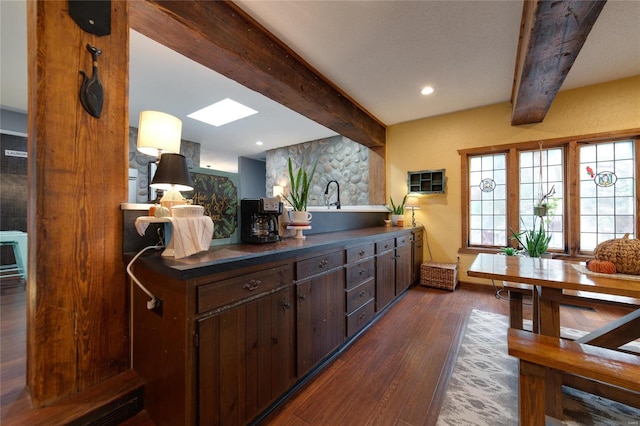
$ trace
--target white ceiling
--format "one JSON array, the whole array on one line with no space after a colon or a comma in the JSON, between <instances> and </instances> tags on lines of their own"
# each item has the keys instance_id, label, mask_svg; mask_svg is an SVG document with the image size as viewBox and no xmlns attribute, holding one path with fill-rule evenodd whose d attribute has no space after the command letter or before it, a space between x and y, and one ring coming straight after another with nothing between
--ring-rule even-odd
<instances>
[{"instance_id":1,"label":"white ceiling","mask_svg":"<svg viewBox=\"0 0 640 426\"><path fill-rule=\"evenodd\" d=\"M477 1L243 1L235 2L254 18L386 125L502 102L510 99L523 2L514 0ZM177 54L132 31L130 59L130 117L132 126L137 127L139 110L154 109L175 115L183 120L183 138L201 143L202 165L221 170L237 171L237 155L262 158L265 150L329 136L335 133ZM640 74L640 0L608 0L561 90L569 89ZM26 112L26 35L24 0L0 0L1 24L1 84L0 103L3 108ZM205 125L186 117L188 113L229 96L261 112L242 121L217 128ZM436 92L426 97L418 93L424 85L432 85ZM255 145L258 140L265 142L262 147Z\"/></svg>"}]
</instances>

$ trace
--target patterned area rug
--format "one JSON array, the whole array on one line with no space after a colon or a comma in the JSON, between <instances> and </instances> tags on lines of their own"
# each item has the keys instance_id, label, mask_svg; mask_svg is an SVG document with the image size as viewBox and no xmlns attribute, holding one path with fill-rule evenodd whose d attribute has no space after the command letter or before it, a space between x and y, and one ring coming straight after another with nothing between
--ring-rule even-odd
<instances>
[{"instance_id":1,"label":"patterned area rug","mask_svg":"<svg viewBox=\"0 0 640 426\"><path fill-rule=\"evenodd\" d=\"M518 368L517 359L508 355L507 340L508 318L502 315L478 310L473 310L468 321L467 326L441 410L437 424L456 426L465 425L510 426L518 424ZM564 387L564 412L567 419L556 424L573 425L639 425L640 410L609 400ZM575 338L584 335L584 332L562 327L562 337Z\"/></svg>"}]
</instances>

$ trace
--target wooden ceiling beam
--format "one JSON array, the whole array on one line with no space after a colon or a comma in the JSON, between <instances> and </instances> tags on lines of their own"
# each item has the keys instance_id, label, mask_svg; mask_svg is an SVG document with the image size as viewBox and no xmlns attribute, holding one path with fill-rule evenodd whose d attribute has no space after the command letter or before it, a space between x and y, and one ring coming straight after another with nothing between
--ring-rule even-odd
<instances>
[{"instance_id":1,"label":"wooden ceiling beam","mask_svg":"<svg viewBox=\"0 0 640 426\"><path fill-rule=\"evenodd\" d=\"M512 125L531 124L541 122L544 118L588 36L607 0L561 0L557 1L541 0L524 0L519 42L511 101L512 105Z\"/></svg>"},{"instance_id":2,"label":"wooden ceiling beam","mask_svg":"<svg viewBox=\"0 0 640 426\"><path fill-rule=\"evenodd\" d=\"M167 1L148 0L130 2L130 27L185 56L265 96L354 141L371 148L385 147L386 129L384 125L303 60L283 43L234 4L226 1Z\"/></svg>"}]
</instances>

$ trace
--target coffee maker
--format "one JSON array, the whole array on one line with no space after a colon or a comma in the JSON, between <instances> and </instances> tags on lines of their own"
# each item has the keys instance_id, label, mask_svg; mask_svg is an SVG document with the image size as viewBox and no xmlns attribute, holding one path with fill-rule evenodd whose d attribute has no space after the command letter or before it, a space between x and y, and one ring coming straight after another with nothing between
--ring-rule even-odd
<instances>
[{"instance_id":1,"label":"coffee maker","mask_svg":"<svg viewBox=\"0 0 640 426\"><path fill-rule=\"evenodd\" d=\"M275 242L279 240L278 216L283 213L283 203L277 198L261 198L257 199L241 199L241 241L248 243L266 243Z\"/></svg>"}]
</instances>

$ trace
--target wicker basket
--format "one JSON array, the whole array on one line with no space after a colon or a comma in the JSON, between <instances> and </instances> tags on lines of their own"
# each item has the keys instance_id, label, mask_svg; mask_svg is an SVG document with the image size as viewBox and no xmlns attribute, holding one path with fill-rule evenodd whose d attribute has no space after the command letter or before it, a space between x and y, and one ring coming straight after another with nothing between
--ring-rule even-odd
<instances>
[{"instance_id":1,"label":"wicker basket","mask_svg":"<svg viewBox=\"0 0 640 426\"><path fill-rule=\"evenodd\" d=\"M457 263L440 263L427 261L421 265L420 285L449 290L451 291L455 290L458 282L457 277L457 270L458 266Z\"/></svg>"}]
</instances>

